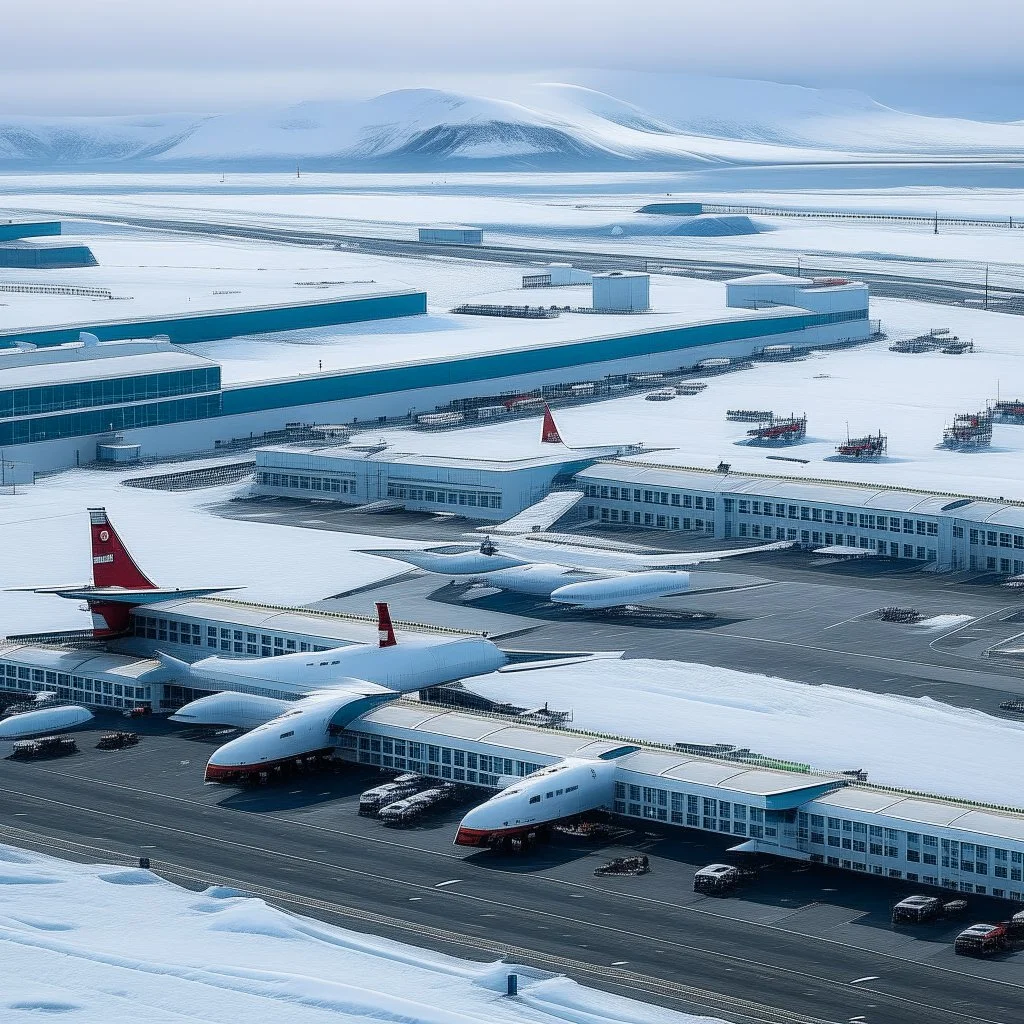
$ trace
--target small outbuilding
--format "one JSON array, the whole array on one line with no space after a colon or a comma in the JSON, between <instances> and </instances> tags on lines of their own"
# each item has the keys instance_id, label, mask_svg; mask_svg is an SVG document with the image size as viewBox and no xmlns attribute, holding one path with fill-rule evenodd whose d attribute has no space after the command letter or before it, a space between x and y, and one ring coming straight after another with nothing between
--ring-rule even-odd
<instances>
[{"instance_id":1,"label":"small outbuilding","mask_svg":"<svg viewBox=\"0 0 1024 1024\"><path fill-rule=\"evenodd\" d=\"M594 274L592 282L592 304L594 309L615 312L647 311L650 307L649 291L650 287L650 278L648 274L622 271L613 271L608 273Z\"/></svg>"}]
</instances>

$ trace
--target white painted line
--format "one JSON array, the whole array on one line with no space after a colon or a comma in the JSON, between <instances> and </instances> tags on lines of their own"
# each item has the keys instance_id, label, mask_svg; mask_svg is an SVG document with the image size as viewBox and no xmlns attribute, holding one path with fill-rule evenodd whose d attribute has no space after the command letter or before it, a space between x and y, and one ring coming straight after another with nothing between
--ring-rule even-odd
<instances>
[{"instance_id":1,"label":"white painted line","mask_svg":"<svg viewBox=\"0 0 1024 1024\"><path fill-rule=\"evenodd\" d=\"M860 1015L849 1018L849 1024L859 1024L867 1019L864 1015Z\"/></svg>"},{"instance_id":2,"label":"white painted line","mask_svg":"<svg viewBox=\"0 0 1024 1024\"><path fill-rule=\"evenodd\" d=\"M459 883L462 879L453 879L445 881L436 884L434 888L439 888L448 886Z\"/></svg>"},{"instance_id":3,"label":"white painted line","mask_svg":"<svg viewBox=\"0 0 1024 1024\"><path fill-rule=\"evenodd\" d=\"M612 963L611 966L615 967L619 966L623 966L629 963L629 961L622 960L618 961Z\"/></svg>"},{"instance_id":4,"label":"white painted line","mask_svg":"<svg viewBox=\"0 0 1024 1024\"><path fill-rule=\"evenodd\" d=\"M408 901L411 902L421 901L423 897L410 897Z\"/></svg>"},{"instance_id":5,"label":"white painted line","mask_svg":"<svg viewBox=\"0 0 1024 1024\"><path fill-rule=\"evenodd\" d=\"M878 980L879 976L864 976L866 977L859 978L852 981L848 984L854 985L869 981Z\"/></svg>"}]
</instances>

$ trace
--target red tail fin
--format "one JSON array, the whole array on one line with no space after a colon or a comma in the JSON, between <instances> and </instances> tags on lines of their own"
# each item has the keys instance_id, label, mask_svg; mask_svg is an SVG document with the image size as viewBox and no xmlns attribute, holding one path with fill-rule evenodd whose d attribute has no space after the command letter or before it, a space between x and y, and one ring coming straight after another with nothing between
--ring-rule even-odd
<instances>
[{"instance_id":1,"label":"red tail fin","mask_svg":"<svg viewBox=\"0 0 1024 1024\"><path fill-rule=\"evenodd\" d=\"M389 607L386 602L376 602L376 606L378 621L379 643L379 647L384 648L395 646L397 642L390 615Z\"/></svg>"},{"instance_id":2,"label":"red tail fin","mask_svg":"<svg viewBox=\"0 0 1024 1024\"><path fill-rule=\"evenodd\" d=\"M89 509L92 545L93 579L95 587L120 587L128 589L155 589L156 585L141 571L108 520L104 508Z\"/></svg>"},{"instance_id":3,"label":"red tail fin","mask_svg":"<svg viewBox=\"0 0 1024 1024\"><path fill-rule=\"evenodd\" d=\"M544 409L544 417L542 426L541 439L542 443L563 444L563 442L549 407L545 402Z\"/></svg>"}]
</instances>

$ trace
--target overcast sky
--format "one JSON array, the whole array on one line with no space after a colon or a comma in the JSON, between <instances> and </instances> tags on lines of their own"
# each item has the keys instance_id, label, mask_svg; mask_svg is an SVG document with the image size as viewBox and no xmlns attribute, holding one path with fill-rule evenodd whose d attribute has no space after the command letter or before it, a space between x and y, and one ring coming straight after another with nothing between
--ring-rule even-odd
<instances>
[{"instance_id":1,"label":"overcast sky","mask_svg":"<svg viewBox=\"0 0 1024 1024\"><path fill-rule=\"evenodd\" d=\"M675 0L256 0L0 0L4 58L0 67L0 113L125 113L159 111L217 111L255 104L368 94L413 85L498 89L495 76L572 77L569 68L603 68L701 72L806 84L864 86L888 103L906 95L908 106L946 108L953 114L991 99L999 108L991 116L1024 118L1021 46L1024 39L1024 4L1017 0L871 0L843 3L826 0L722 0L700 4Z\"/></svg>"}]
</instances>

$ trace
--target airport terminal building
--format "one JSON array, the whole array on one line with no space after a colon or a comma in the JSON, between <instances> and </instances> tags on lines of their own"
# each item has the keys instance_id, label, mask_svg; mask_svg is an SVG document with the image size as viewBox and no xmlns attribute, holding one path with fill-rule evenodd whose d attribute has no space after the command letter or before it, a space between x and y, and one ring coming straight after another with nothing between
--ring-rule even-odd
<instances>
[{"instance_id":1,"label":"airport terminal building","mask_svg":"<svg viewBox=\"0 0 1024 1024\"><path fill-rule=\"evenodd\" d=\"M787 344L795 350L867 339L877 327L869 319L867 287L842 289L842 302L809 303L802 287L791 288L793 305L721 305L712 313L652 325L641 313L618 318L610 331L606 313L602 331L589 315L558 321L557 332L531 339L532 326L508 334L508 347L445 353L403 361L388 359L387 345L376 340L348 367L264 380L225 381L223 370L215 380L208 374L200 394L150 395L147 384L145 398L174 397L178 404L136 410L137 379L153 373L143 350L127 343L127 339L166 336L184 365L190 343L423 314L428 307L422 291L396 291L246 309L217 310L166 317L0 332L0 346L50 348L57 353L50 364L63 385L83 387L99 375L109 378L109 388L88 394L98 402L85 407L73 389L47 392L45 414L65 420L26 424L27 411L0 408L0 433L23 450L10 454L41 472L93 461L100 432L120 430L145 458L211 450L220 443L283 429L288 423L347 423L408 415L483 395L509 393L621 375L667 372L698 365L703 359L744 359L769 344ZM33 362L34 353L15 350L1 358L0 393L20 387L3 367ZM106 345L125 341L121 365L90 366ZM73 354L82 329L100 341L84 357Z\"/></svg>"},{"instance_id":2,"label":"airport terminal building","mask_svg":"<svg viewBox=\"0 0 1024 1024\"><path fill-rule=\"evenodd\" d=\"M573 473L591 464L602 452L588 453L586 449L569 451L558 445L551 454L513 460L407 454L389 451L361 452L345 446L304 451L292 446L267 447L256 451L255 494L329 500L355 505L390 504L413 511L454 513L470 518L503 522L544 498L554 486L572 484Z\"/></svg>"},{"instance_id":3,"label":"airport terminal building","mask_svg":"<svg viewBox=\"0 0 1024 1024\"><path fill-rule=\"evenodd\" d=\"M691 753L682 749L569 730L528 725L513 716L459 710L404 698L359 716L336 734L336 758L396 772L410 772L494 791L503 777L522 777L568 757L596 757L629 743L632 749L618 759L612 812L628 820L715 833L734 848L956 891L1024 901L1024 814L1018 811L857 783L848 777L757 756L742 761ZM212 692L180 685L152 653L158 648L190 660L219 652L257 657L375 640L376 623L355 617L213 599L162 602L132 611L134 635L121 643L122 653L72 649L13 639L0 646L0 690L30 697L47 689L92 709L127 709L142 706L167 711ZM296 693L238 684L238 691L292 700Z\"/></svg>"},{"instance_id":4,"label":"airport terminal building","mask_svg":"<svg viewBox=\"0 0 1024 1024\"><path fill-rule=\"evenodd\" d=\"M835 547L872 555L931 563L937 571L972 570L1011 574L1024 573L1024 504L842 482L799 480L662 465L630 460L608 460L575 474L586 495L581 505L585 518L598 522L702 533L717 539L748 538L752 541L791 541L809 549Z\"/></svg>"}]
</instances>

